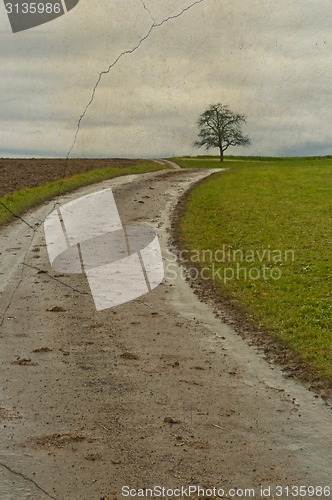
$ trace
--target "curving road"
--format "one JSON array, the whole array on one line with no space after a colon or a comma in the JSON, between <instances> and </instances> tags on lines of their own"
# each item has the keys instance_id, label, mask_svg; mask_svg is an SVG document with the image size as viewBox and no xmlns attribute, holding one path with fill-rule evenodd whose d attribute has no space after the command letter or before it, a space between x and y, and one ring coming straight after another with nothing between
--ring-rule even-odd
<instances>
[{"instance_id":1,"label":"curving road","mask_svg":"<svg viewBox=\"0 0 332 500\"><path fill-rule=\"evenodd\" d=\"M145 224L156 229L162 245L167 276L159 287L145 296L115 308L96 312L84 275L58 275L53 273L48 262L42 227L34 226L50 212L51 203L26 216L34 231L19 221L1 230L0 309L3 318L0 329L1 367L0 410L1 437L0 460L0 499L43 499L90 500L104 498L120 499L123 486L146 488L160 485L169 488L191 485L224 488L224 498L234 498L231 488L255 489L255 498L260 498L260 484L271 485L264 498L276 498L275 485L328 485L331 477L331 414L323 402L294 381L284 378L278 367L270 365L229 327L216 318L208 305L201 303L181 275L181 271L168 253L169 243L170 215L180 197L192 184L214 171L173 170L115 179L62 198L62 203L91 192L112 186L123 224Z\"/></svg>"}]
</instances>

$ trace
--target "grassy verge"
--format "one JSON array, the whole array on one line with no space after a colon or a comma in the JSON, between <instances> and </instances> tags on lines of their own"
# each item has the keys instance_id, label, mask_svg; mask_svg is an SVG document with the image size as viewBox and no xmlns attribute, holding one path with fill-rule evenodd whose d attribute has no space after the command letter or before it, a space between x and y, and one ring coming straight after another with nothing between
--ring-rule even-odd
<instances>
[{"instance_id":1,"label":"grassy verge","mask_svg":"<svg viewBox=\"0 0 332 500\"><path fill-rule=\"evenodd\" d=\"M196 259L199 253L200 266L209 269L203 272L214 280L221 292L244 310L246 314L299 356L306 365L322 375L327 381L332 382L332 223L332 160L328 158L318 160L312 158L275 161L232 162L232 169L216 175L196 187L188 197L179 230L184 245ZM193 160L194 166L206 167L207 159L201 161Z\"/></svg>"},{"instance_id":2,"label":"grassy verge","mask_svg":"<svg viewBox=\"0 0 332 500\"><path fill-rule=\"evenodd\" d=\"M150 161L142 161L136 167L122 168L117 168L113 167L109 168L92 170L81 174L77 174L73 176L48 183L44 185L32 188L28 188L20 190L12 194L0 198L0 225L7 223L13 218L12 214L2 205L4 205L10 209L10 211L17 215L21 215L27 210L36 206L57 196L82 187L116 177L125 175L146 173L166 168L168 166L159 165Z\"/></svg>"}]
</instances>

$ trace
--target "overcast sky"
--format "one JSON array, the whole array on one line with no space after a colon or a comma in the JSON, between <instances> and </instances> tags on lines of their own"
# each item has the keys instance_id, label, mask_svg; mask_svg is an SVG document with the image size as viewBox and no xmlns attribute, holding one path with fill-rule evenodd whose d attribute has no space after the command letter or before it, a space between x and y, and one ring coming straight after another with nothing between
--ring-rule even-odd
<instances>
[{"instance_id":1,"label":"overcast sky","mask_svg":"<svg viewBox=\"0 0 332 500\"><path fill-rule=\"evenodd\" d=\"M136 51L124 55L102 79L96 91L94 100L83 119L71 156L96 157L152 157L200 153L191 146L196 136L196 120L209 104L220 102L247 116L246 132L253 142L250 149L237 148L229 151L239 154L285 155L332 154L332 113L331 96L332 74L332 0L240 0L204 0L176 18L154 28ZM78 121L88 102L99 75L124 51L131 51L149 31L153 23L157 24L192 4L192 0L81 0L79 4L67 14L39 27L13 34L2 1L0 6L1 66L0 89L1 110L0 119L0 156L66 156L74 140Z\"/></svg>"}]
</instances>

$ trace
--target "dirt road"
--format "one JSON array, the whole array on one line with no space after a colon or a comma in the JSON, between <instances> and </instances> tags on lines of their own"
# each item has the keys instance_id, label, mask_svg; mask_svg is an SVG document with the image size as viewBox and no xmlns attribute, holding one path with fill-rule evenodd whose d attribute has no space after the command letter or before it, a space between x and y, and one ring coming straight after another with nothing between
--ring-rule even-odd
<instances>
[{"instance_id":1,"label":"dirt road","mask_svg":"<svg viewBox=\"0 0 332 500\"><path fill-rule=\"evenodd\" d=\"M208 306L199 301L178 270L174 279L174 261L170 277L169 263L164 261L168 275L160 286L145 296L112 309L96 312L86 280L82 275L54 275L48 262L42 227L35 226L50 210L51 203L26 217L35 232L19 221L1 230L0 292L0 322L1 371L0 404L1 444L0 453L0 498L6 500L16 499L98 500L102 498L126 498L126 486L136 489L151 488L158 485L168 488L195 485L205 488L223 488L225 498L287 498L286 488L281 496L275 485L327 486L332 468L331 449L331 412L323 402L294 381L284 378L277 367L271 366L229 327L214 317ZM180 195L194 183L212 171L173 171L121 178L88 188L63 198L62 202L112 185L123 224L144 224L157 229L165 253L168 242L169 216ZM273 486L263 497L260 488L261 484ZM310 498L330 498L316 490ZM250 491L234 494L232 488Z\"/></svg>"}]
</instances>

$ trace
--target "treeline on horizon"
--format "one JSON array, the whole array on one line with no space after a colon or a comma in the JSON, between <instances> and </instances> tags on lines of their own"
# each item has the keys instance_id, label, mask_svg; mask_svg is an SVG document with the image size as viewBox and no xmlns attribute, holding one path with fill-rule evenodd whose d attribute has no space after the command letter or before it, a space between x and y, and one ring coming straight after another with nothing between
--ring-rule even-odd
<instances>
[{"instance_id":1,"label":"treeline on horizon","mask_svg":"<svg viewBox=\"0 0 332 500\"><path fill-rule=\"evenodd\" d=\"M280 161L313 160L321 160L332 159L332 153L331 155L317 156L279 156L281 157L273 156L252 156L248 155L244 156L236 155L225 155L225 160L229 159L234 160L246 160L269 161L276 161L276 162ZM219 160L219 155L198 155L196 156L183 156L180 158L187 159L205 159L210 160L214 159Z\"/></svg>"}]
</instances>

